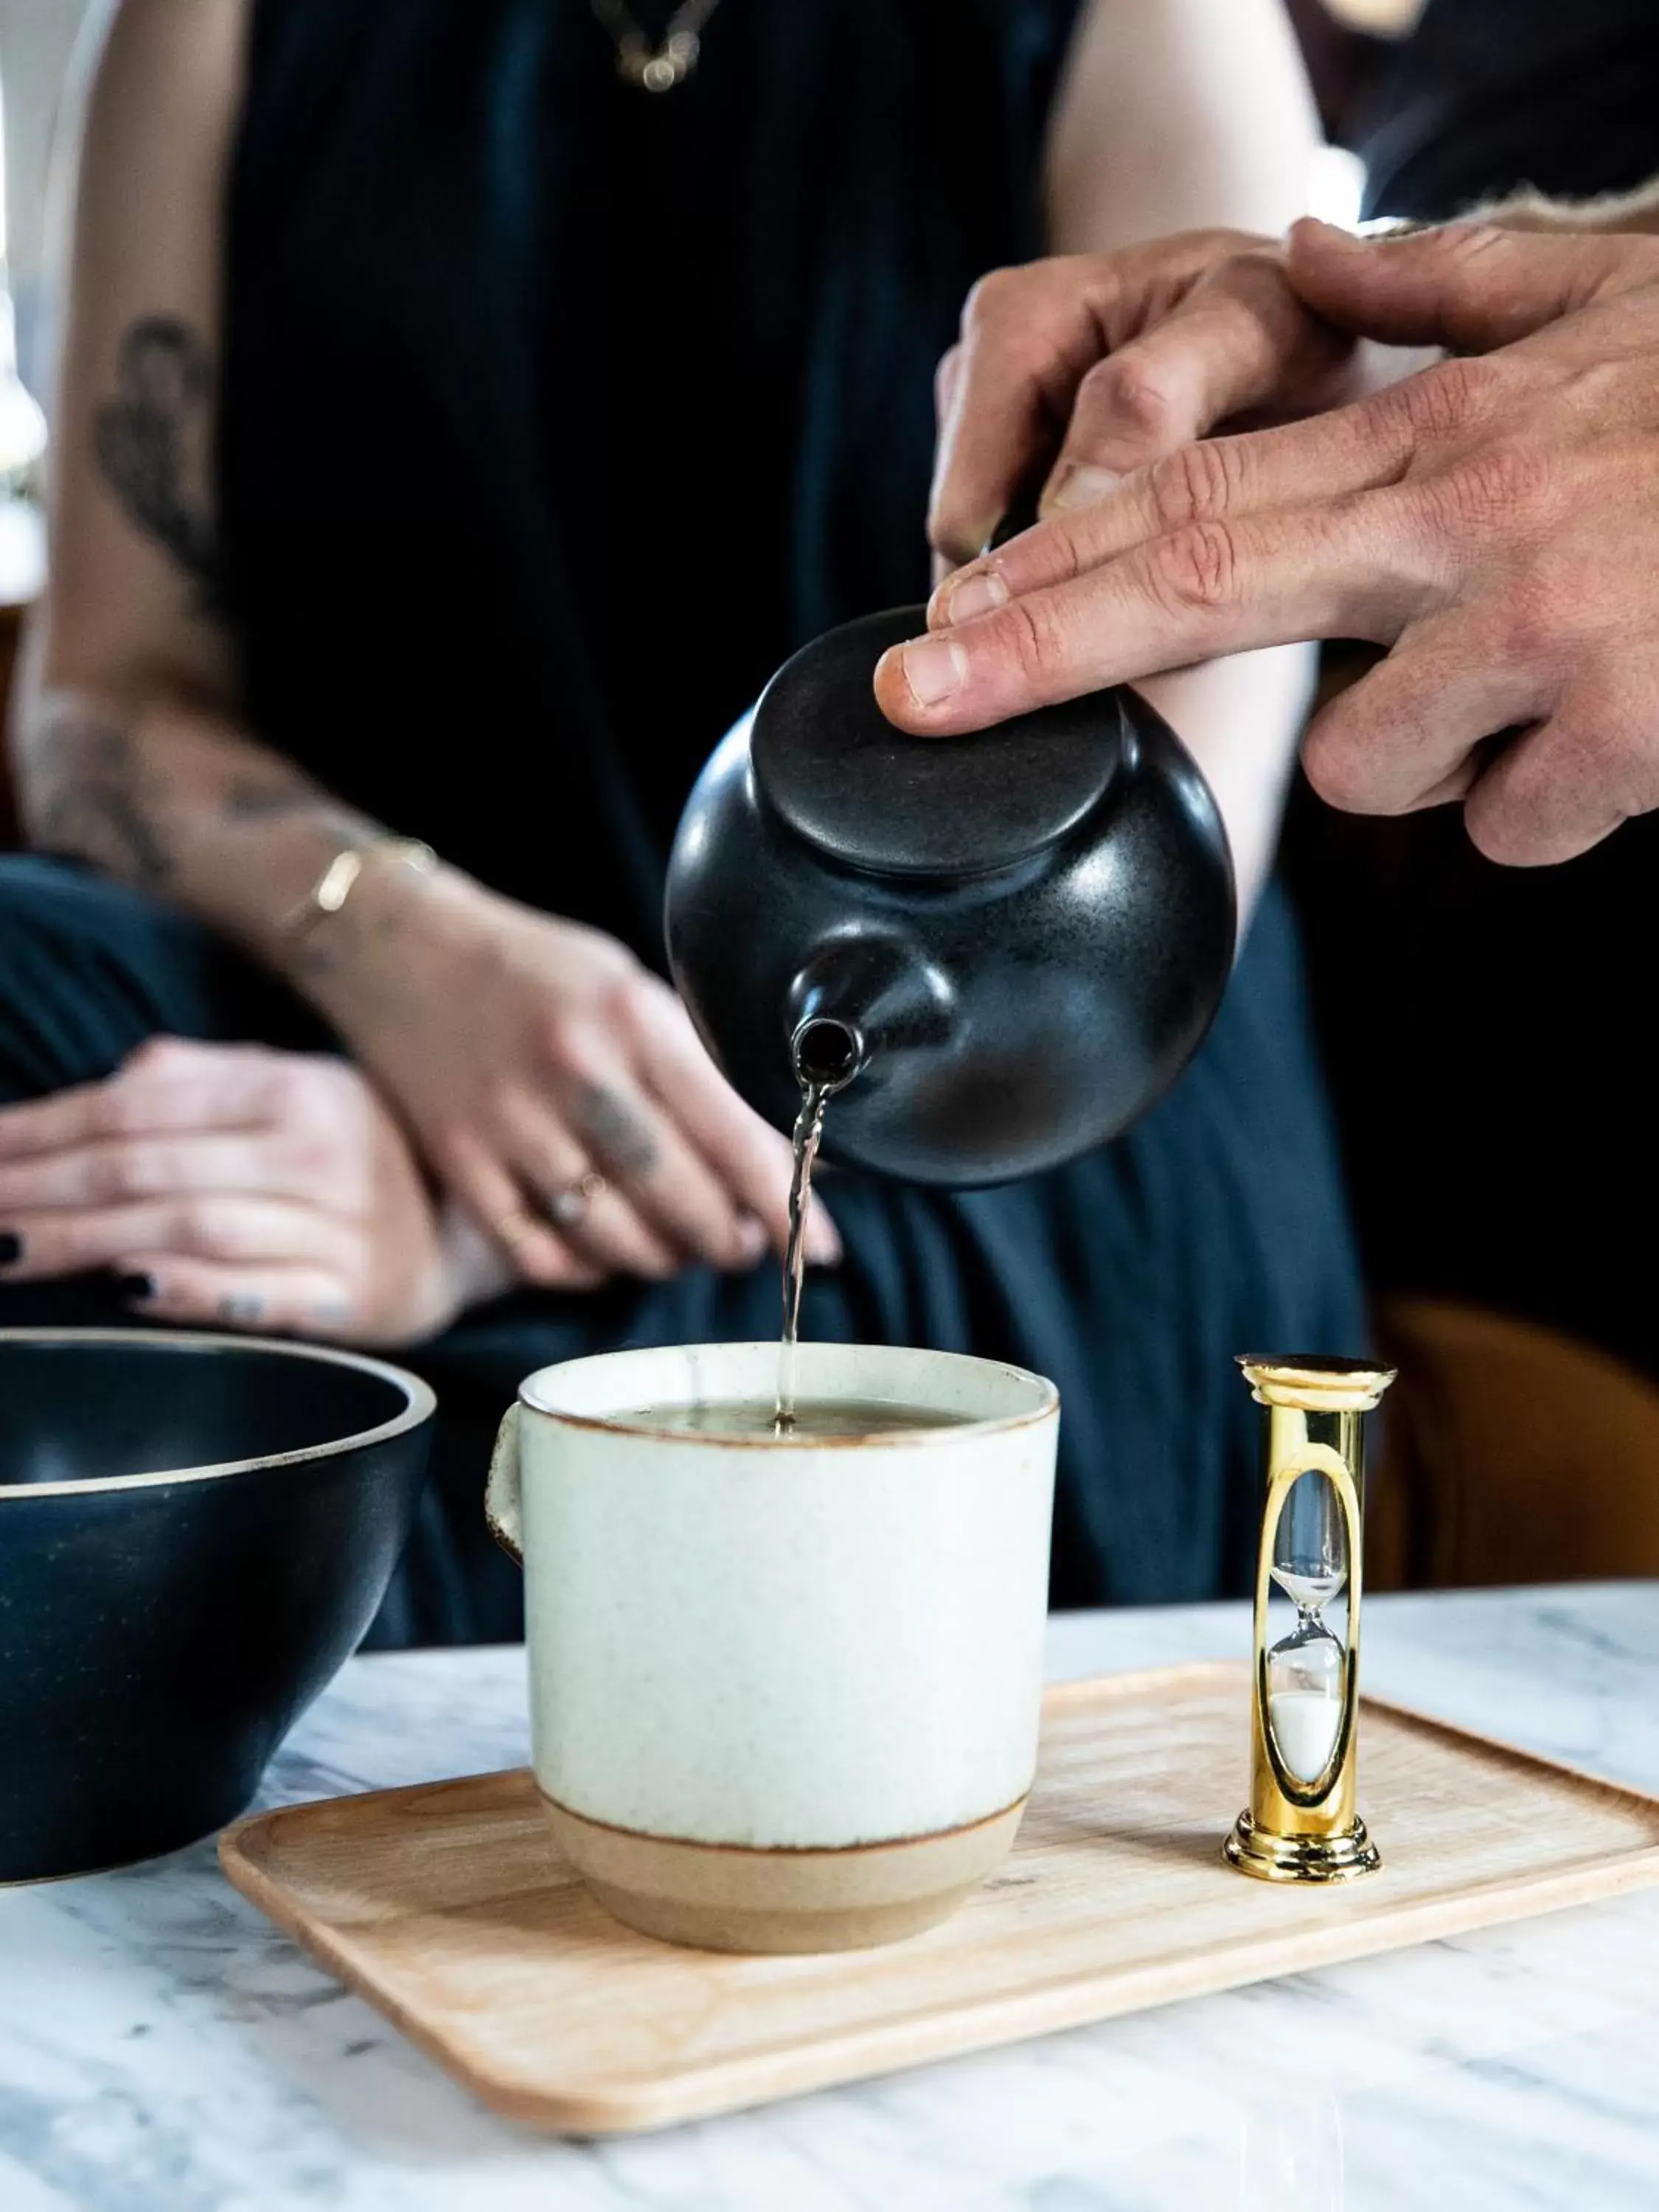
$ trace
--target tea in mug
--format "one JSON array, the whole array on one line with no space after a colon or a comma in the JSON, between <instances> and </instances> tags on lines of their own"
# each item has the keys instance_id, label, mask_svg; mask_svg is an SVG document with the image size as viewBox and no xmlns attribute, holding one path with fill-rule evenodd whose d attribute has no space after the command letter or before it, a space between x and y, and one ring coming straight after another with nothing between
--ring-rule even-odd
<instances>
[{"instance_id":1,"label":"tea in mug","mask_svg":"<svg viewBox=\"0 0 1659 2212\"><path fill-rule=\"evenodd\" d=\"M848 1397L796 1401L787 1428L778 1430L776 1404L766 1400L731 1400L660 1404L611 1414L608 1419L619 1425L649 1429L669 1434L692 1434L744 1438L776 1437L780 1441L808 1443L829 1439L949 1429L970 1424L975 1416L934 1407L879 1399Z\"/></svg>"}]
</instances>

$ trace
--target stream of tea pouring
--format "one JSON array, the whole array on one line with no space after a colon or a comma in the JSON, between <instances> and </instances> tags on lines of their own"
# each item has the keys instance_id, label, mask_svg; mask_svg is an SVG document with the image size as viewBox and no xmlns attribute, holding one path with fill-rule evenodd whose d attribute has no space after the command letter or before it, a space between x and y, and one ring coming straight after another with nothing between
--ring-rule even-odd
<instances>
[{"instance_id":1,"label":"stream of tea pouring","mask_svg":"<svg viewBox=\"0 0 1659 2212\"><path fill-rule=\"evenodd\" d=\"M787 1437L795 1427L795 1372L799 1312L805 1271L805 1237L811 1203L813 1170L820 1147L828 1100L855 1076L865 1060L862 1041L848 1025L837 1020L815 1019L804 1023L793 1039L793 1060L802 1101L793 1129L793 1165L789 1203L788 1231L782 1276L782 1319L774 1434Z\"/></svg>"}]
</instances>

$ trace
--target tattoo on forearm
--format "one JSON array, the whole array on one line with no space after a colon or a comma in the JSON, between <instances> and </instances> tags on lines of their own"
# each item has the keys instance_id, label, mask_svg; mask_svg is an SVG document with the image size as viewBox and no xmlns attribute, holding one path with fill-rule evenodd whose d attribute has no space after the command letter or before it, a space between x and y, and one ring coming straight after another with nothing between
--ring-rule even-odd
<instances>
[{"instance_id":1,"label":"tattoo on forearm","mask_svg":"<svg viewBox=\"0 0 1659 2212\"><path fill-rule=\"evenodd\" d=\"M223 792L221 808L227 819L240 822L271 820L312 811L322 811L325 804L314 787L301 778L275 771L268 776L245 775L233 778Z\"/></svg>"},{"instance_id":2,"label":"tattoo on forearm","mask_svg":"<svg viewBox=\"0 0 1659 2212\"><path fill-rule=\"evenodd\" d=\"M37 803L32 824L33 842L43 849L91 861L149 890L177 890L195 838L218 838L222 827L254 830L281 822L304 823L323 838L354 839L374 835L377 824L313 786L301 773L273 758L267 768L254 763L220 784L206 781L192 805L190 781L148 760L142 738L119 723L100 715L68 693L47 700L27 740Z\"/></svg>"},{"instance_id":3,"label":"tattoo on forearm","mask_svg":"<svg viewBox=\"0 0 1659 2212\"><path fill-rule=\"evenodd\" d=\"M154 891L166 884L172 872L172 858L149 804L142 758L130 731L80 711L54 714L35 740L46 787L33 841L46 850L94 861Z\"/></svg>"},{"instance_id":4,"label":"tattoo on forearm","mask_svg":"<svg viewBox=\"0 0 1659 2212\"><path fill-rule=\"evenodd\" d=\"M227 823L252 824L308 818L319 830L344 842L369 838L381 833L379 823L319 789L301 773L274 759L266 768L246 770L230 778L218 798L218 811Z\"/></svg>"},{"instance_id":5,"label":"tattoo on forearm","mask_svg":"<svg viewBox=\"0 0 1659 2212\"><path fill-rule=\"evenodd\" d=\"M587 1085L574 1102L573 1121L607 1165L627 1177L647 1175L657 1164L658 1149L653 1133L623 1097L599 1085Z\"/></svg>"},{"instance_id":6,"label":"tattoo on forearm","mask_svg":"<svg viewBox=\"0 0 1659 2212\"><path fill-rule=\"evenodd\" d=\"M157 315L137 319L127 331L120 348L118 394L98 409L94 428L95 450L100 471L134 523L163 546L211 604L216 592L219 568L209 487L209 460L215 377L212 361L204 343L177 317Z\"/></svg>"}]
</instances>

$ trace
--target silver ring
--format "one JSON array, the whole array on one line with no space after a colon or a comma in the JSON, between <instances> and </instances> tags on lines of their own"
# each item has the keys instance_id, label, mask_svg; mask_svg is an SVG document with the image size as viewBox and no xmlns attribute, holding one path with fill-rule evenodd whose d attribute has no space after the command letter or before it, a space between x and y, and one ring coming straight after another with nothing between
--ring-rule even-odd
<instances>
[{"instance_id":1,"label":"silver ring","mask_svg":"<svg viewBox=\"0 0 1659 2212\"><path fill-rule=\"evenodd\" d=\"M547 1215L555 1226L562 1229L574 1228L584 1218L592 1200L605 1193L609 1187L606 1178L596 1170L590 1170L554 1194L546 1202Z\"/></svg>"}]
</instances>

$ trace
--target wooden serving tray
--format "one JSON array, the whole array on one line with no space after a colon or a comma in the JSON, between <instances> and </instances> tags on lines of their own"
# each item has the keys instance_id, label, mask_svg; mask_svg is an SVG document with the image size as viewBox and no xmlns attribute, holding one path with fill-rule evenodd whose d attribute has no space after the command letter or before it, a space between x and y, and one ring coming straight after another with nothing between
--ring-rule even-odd
<instances>
[{"instance_id":1,"label":"wooden serving tray","mask_svg":"<svg viewBox=\"0 0 1659 2212\"><path fill-rule=\"evenodd\" d=\"M490 2106L517 2119L563 2132L602 2135L682 2121L1604 1896L1659 1880L1659 1802L1370 1698L1363 1704L1361 1806L1385 1858L1381 1873L1337 1890L1277 1887L1243 1877L1223 1864L1219 1845L1246 1796L1247 1669L1210 1662L1059 1686L1047 1692L1040 1776L1012 1858L943 1926L884 1948L811 1958L737 1957L679 1949L629 1931L589 1897L554 1849L527 1771L325 1801L254 1816L225 1832L219 1851L230 1881Z\"/></svg>"}]
</instances>

